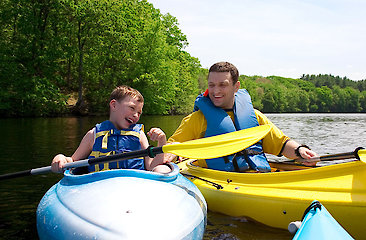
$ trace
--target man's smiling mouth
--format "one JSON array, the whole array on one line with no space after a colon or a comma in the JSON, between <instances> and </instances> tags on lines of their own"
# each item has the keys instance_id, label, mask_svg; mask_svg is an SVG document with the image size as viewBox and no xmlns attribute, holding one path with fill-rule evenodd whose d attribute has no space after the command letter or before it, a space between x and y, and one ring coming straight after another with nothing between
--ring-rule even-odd
<instances>
[{"instance_id":1,"label":"man's smiling mouth","mask_svg":"<svg viewBox=\"0 0 366 240\"><path fill-rule=\"evenodd\" d=\"M221 95L217 96L213 96L214 99L220 99L224 97Z\"/></svg>"}]
</instances>

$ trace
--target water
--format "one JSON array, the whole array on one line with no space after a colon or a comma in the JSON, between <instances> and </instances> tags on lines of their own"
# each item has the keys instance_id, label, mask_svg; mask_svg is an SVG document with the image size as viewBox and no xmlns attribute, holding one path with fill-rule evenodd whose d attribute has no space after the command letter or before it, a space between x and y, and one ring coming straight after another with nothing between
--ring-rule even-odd
<instances>
[{"instance_id":1,"label":"water","mask_svg":"<svg viewBox=\"0 0 366 240\"><path fill-rule=\"evenodd\" d=\"M71 118L0 119L0 131L3 135L0 139L1 152L0 159L0 174L14 172L49 165L53 157L60 152L71 156L86 131L93 127L95 123L103 121L106 117L89 117L79 118L69 117ZM365 147L366 129L366 114L265 114L268 118L276 124L286 134L300 143L308 145L321 155L349 152L360 146ZM0 181L0 239L37 239L36 222L36 210L38 203L46 191L63 176L59 174L49 174L38 176L30 176L10 180ZM204 240L223 239L290 239L293 237L287 231L272 228L248 221L244 218L234 218L215 213L209 212L207 229ZM152 127L160 126L169 137L179 124L183 116L143 116L141 120L145 125L145 132ZM279 159L271 156L269 158Z\"/></svg>"}]
</instances>

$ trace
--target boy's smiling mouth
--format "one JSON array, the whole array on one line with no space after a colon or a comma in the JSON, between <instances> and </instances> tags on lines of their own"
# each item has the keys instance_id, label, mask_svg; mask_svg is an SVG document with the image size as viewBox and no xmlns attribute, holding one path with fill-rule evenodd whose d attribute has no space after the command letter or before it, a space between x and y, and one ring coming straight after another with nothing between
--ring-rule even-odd
<instances>
[{"instance_id":1,"label":"boy's smiling mouth","mask_svg":"<svg viewBox=\"0 0 366 240\"><path fill-rule=\"evenodd\" d=\"M128 123L133 124L135 122L133 120L129 118L125 118L125 119Z\"/></svg>"}]
</instances>

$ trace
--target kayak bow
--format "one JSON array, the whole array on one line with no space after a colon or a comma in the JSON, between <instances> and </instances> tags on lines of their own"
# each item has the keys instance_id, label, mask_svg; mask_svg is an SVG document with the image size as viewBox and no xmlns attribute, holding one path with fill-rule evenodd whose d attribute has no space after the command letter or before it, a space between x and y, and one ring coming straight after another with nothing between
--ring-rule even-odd
<instances>
[{"instance_id":1,"label":"kayak bow","mask_svg":"<svg viewBox=\"0 0 366 240\"><path fill-rule=\"evenodd\" d=\"M306 210L305 210L303 219L300 227L293 238L293 240L311 240L315 239L320 240L353 240L353 239L332 216L322 204L315 200L314 200Z\"/></svg>"},{"instance_id":2,"label":"kayak bow","mask_svg":"<svg viewBox=\"0 0 366 240\"><path fill-rule=\"evenodd\" d=\"M64 173L64 178L47 192L39 203L37 211L37 228L40 239L149 239L203 239L206 222L206 203L202 195L194 185L180 174L178 167L174 164L170 164L172 172L167 174L163 174L140 170L122 169L98 172L82 175L74 175L69 169Z\"/></svg>"}]
</instances>

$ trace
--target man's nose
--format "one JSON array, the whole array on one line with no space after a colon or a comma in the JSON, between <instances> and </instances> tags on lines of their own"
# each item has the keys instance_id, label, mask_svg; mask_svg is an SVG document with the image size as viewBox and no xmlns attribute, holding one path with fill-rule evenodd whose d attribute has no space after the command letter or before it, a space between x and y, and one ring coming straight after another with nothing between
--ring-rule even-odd
<instances>
[{"instance_id":1,"label":"man's nose","mask_svg":"<svg viewBox=\"0 0 366 240\"><path fill-rule=\"evenodd\" d=\"M219 93L220 89L218 87L214 87L213 90L213 94L215 94Z\"/></svg>"}]
</instances>

